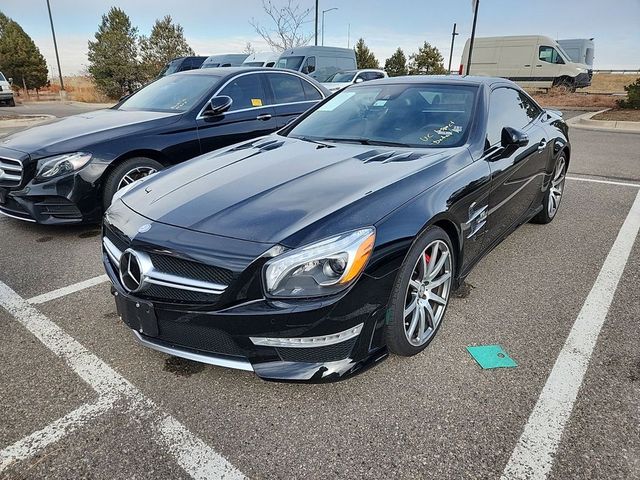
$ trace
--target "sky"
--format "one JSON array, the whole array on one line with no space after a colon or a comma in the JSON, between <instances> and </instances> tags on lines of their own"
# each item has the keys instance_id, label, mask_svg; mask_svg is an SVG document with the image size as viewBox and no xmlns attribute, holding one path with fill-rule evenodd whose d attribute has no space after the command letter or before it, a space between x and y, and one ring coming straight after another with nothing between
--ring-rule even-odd
<instances>
[{"instance_id":1,"label":"sky","mask_svg":"<svg viewBox=\"0 0 640 480\"><path fill-rule=\"evenodd\" d=\"M155 20L168 14L184 27L185 37L198 55L241 52L248 41L259 51L269 50L249 22L253 18L264 26L271 26L262 8L262 0L50 0L57 37L63 75L78 74L86 68L87 41L92 39L103 15L114 5L124 9L140 33L148 35ZM595 38L595 69L640 69L640 0L491 0L480 0L476 36L541 34L556 38ZM465 40L470 36L472 21L471 0L320 0L320 10L339 8L325 14L325 45L351 47L361 36L382 64L400 46L408 56L426 41L439 48L448 65L452 28L455 21L459 33L453 53L452 69L458 68ZM55 55L45 0L1 0L0 11L17 21L34 40L45 57L52 72L55 63ZM312 34L314 28L313 17L315 0L292 0L311 10L307 31ZM288 0L271 0L278 5Z\"/></svg>"}]
</instances>

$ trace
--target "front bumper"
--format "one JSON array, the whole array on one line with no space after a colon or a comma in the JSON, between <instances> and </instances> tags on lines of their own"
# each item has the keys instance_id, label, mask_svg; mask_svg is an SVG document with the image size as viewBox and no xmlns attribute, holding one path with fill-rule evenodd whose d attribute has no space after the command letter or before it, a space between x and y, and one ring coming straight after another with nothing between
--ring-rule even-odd
<instances>
[{"instance_id":1,"label":"front bumper","mask_svg":"<svg viewBox=\"0 0 640 480\"><path fill-rule=\"evenodd\" d=\"M159 298L150 290L132 294L124 288L112 252L102 254L105 269L112 283L119 315L134 332L136 339L143 345L168 354L210 364L255 372L260 377L268 380L302 382L323 382L339 380L361 372L388 356L382 335L388 300L396 273L387 268L384 275L377 277L374 272L367 272L346 292L335 297L303 301L277 301L264 298L257 275L268 258L263 255L271 246L189 231L153 222L150 229L140 229L148 220L129 211L119 230L108 219L123 220L126 206L108 210L105 222L105 234L111 239L115 231L120 239L115 241L121 249L130 248L156 259L160 253L174 259L187 256L202 265L210 264L233 270L233 278L219 298L179 297L168 299L170 292ZM308 340L315 336L318 347ZM285 345L277 339L291 339ZM208 251L203 252L202 245L208 245Z\"/></svg>"},{"instance_id":2,"label":"front bumper","mask_svg":"<svg viewBox=\"0 0 640 480\"><path fill-rule=\"evenodd\" d=\"M591 85L591 74L587 72L583 72L583 73L578 74L575 79L575 87L580 88L587 87Z\"/></svg>"}]
</instances>

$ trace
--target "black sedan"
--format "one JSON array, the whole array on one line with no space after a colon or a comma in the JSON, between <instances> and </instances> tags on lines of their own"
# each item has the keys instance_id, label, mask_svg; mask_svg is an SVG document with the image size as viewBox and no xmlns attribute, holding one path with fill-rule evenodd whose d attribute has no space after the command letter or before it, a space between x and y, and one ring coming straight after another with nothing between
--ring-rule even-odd
<instances>
[{"instance_id":1,"label":"black sedan","mask_svg":"<svg viewBox=\"0 0 640 480\"><path fill-rule=\"evenodd\" d=\"M323 102L278 133L208 154L133 185L109 209L104 218L103 257L120 315L142 344L170 354L212 364L251 370L264 379L296 381L332 381L359 372L385 358L389 352L405 356L417 354L427 346L441 326L451 294L477 262L518 226L526 222L549 223L558 212L571 152L566 125L558 112L544 110L514 83L501 79L465 77L407 77L373 81L347 88Z\"/></svg>"},{"instance_id":2,"label":"black sedan","mask_svg":"<svg viewBox=\"0 0 640 480\"><path fill-rule=\"evenodd\" d=\"M134 181L164 168L218 148L270 133L282 127L330 93L310 77L294 72L282 70L249 68L223 68L183 72L161 78L140 90L111 108L65 118L12 135L0 141L0 213L23 220L47 224L98 222L116 191Z\"/></svg>"}]
</instances>

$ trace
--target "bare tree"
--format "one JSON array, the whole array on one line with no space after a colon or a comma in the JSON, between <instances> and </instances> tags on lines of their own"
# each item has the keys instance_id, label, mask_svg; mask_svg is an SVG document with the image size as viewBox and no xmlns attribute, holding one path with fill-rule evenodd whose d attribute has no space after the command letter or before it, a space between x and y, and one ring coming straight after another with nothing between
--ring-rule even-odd
<instances>
[{"instance_id":1,"label":"bare tree","mask_svg":"<svg viewBox=\"0 0 640 480\"><path fill-rule=\"evenodd\" d=\"M256 53L256 51L251 42L249 41L247 41L244 48L243 53L245 53L249 55L252 55Z\"/></svg>"},{"instance_id":2,"label":"bare tree","mask_svg":"<svg viewBox=\"0 0 640 480\"><path fill-rule=\"evenodd\" d=\"M314 34L304 33L304 24L310 21L306 19L310 14L312 10L300 8L300 5L292 0L287 0L283 6L274 5L270 0L263 0L263 8L265 12L271 19L275 25L274 29L261 26L253 17L250 22L258 34L262 37L273 50L281 51L295 47L308 44Z\"/></svg>"}]
</instances>

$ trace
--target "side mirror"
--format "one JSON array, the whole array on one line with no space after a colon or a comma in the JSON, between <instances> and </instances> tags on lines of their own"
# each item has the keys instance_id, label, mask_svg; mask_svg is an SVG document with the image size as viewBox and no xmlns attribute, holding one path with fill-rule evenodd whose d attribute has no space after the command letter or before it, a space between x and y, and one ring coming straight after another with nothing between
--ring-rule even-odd
<instances>
[{"instance_id":1,"label":"side mirror","mask_svg":"<svg viewBox=\"0 0 640 480\"><path fill-rule=\"evenodd\" d=\"M523 147L529 144L529 139L527 135L523 132L514 128L510 127L503 127L501 135L501 146L505 148L512 147Z\"/></svg>"},{"instance_id":2,"label":"side mirror","mask_svg":"<svg viewBox=\"0 0 640 480\"><path fill-rule=\"evenodd\" d=\"M13 84L13 79L14 78L10 77L8 79L9 84Z\"/></svg>"},{"instance_id":3,"label":"side mirror","mask_svg":"<svg viewBox=\"0 0 640 480\"><path fill-rule=\"evenodd\" d=\"M215 96L210 99L208 106L203 113L204 116L214 116L219 115L227 111L231 106L233 102L232 98L228 96L222 95L220 96Z\"/></svg>"},{"instance_id":4,"label":"side mirror","mask_svg":"<svg viewBox=\"0 0 640 480\"><path fill-rule=\"evenodd\" d=\"M356 79L354 83L358 84L359 83L363 83L364 81L364 79L360 77Z\"/></svg>"}]
</instances>

